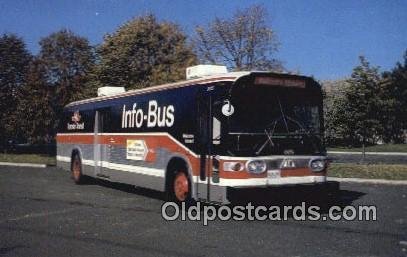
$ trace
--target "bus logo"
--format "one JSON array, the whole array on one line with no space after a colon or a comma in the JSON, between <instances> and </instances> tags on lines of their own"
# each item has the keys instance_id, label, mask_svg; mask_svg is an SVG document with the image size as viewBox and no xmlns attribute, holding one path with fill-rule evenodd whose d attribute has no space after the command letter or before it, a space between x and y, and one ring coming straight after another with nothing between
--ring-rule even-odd
<instances>
[{"instance_id":1,"label":"bus logo","mask_svg":"<svg viewBox=\"0 0 407 257\"><path fill-rule=\"evenodd\" d=\"M81 118L81 116L79 112L80 111L75 111L71 119L72 121L72 122L76 123L76 124L80 122Z\"/></svg>"},{"instance_id":2,"label":"bus logo","mask_svg":"<svg viewBox=\"0 0 407 257\"><path fill-rule=\"evenodd\" d=\"M70 130L83 130L84 128L84 122L80 123L81 119L81 115L80 115L79 111L75 111L72 117L71 116L71 121L74 123L68 123L67 125L67 129Z\"/></svg>"}]
</instances>

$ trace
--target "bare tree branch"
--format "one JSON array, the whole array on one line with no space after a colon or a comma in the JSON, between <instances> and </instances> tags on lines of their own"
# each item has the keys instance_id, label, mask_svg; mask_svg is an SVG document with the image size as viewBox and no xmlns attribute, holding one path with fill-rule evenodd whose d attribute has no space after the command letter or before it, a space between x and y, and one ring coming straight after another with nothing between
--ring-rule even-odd
<instances>
[{"instance_id":1,"label":"bare tree branch","mask_svg":"<svg viewBox=\"0 0 407 257\"><path fill-rule=\"evenodd\" d=\"M203 62L218 63L223 63L233 70L252 69L275 70L281 71L283 68L281 62L272 57L278 49L277 39L274 32L266 22L267 12L263 5L255 5L251 7L243 10L237 10L233 17L229 19L224 19L216 18L204 28L200 26L196 28L195 45L199 57Z\"/></svg>"}]
</instances>

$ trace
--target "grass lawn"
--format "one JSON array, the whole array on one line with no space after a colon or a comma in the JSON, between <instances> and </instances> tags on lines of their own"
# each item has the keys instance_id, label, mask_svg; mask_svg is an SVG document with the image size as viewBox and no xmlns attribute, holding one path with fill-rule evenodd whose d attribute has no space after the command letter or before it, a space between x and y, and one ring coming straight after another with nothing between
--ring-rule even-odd
<instances>
[{"instance_id":1,"label":"grass lawn","mask_svg":"<svg viewBox=\"0 0 407 257\"><path fill-rule=\"evenodd\" d=\"M399 165L377 164L366 165L360 164L349 164L331 163L328 172L328 176L336 177L357 178L379 179L400 180L407 180L407 165Z\"/></svg>"},{"instance_id":2,"label":"grass lawn","mask_svg":"<svg viewBox=\"0 0 407 257\"><path fill-rule=\"evenodd\" d=\"M32 154L6 154L0 153L0 162L4 162L25 163L34 163L39 164L56 165L56 161L55 157L51 157L46 155Z\"/></svg>"},{"instance_id":3,"label":"grass lawn","mask_svg":"<svg viewBox=\"0 0 407 257\"><path fill-rule=\"evenodd\" d=\"M368 146L365 148L366 152L407 152L407 144L382 144L384 145L380 145ZM353 148L341 147L328 147L327 150L330 151L342 151L346 152L351 151L361 152L362 151L362 147Z\"/></svg>"}]
</instances>

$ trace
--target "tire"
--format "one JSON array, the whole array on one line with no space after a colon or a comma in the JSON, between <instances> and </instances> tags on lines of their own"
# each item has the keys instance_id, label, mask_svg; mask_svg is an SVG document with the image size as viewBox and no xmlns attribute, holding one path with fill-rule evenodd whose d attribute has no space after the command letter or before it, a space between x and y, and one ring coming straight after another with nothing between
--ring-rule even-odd
<instances>
[{"instance_id":1,"label":"tire","mask_svg":"<svg viewBox=\"0 0 407 257\"><path fill-rule=\"evenodd\" d=\"M82 165L81 160L78 154L74 154L74 155L71 162L71 177L75 183L76 184L82 184L86 181L86 177L83 175L82 170Z\"/></svg>"},{"instance_id":2,"label":"tire","mask_svg":"<svg viewBox=\"0 0 407 257\"><path fill-rule=\"evenodd\" d=\"M188 176L187 172L182 169L177 169L173 174L170 181L168 191L169 195L168 196L168 200L178 203L180 203L184 202L188 204L192 202L191 191L191 181Z\"/></svg>"}]
</instances>

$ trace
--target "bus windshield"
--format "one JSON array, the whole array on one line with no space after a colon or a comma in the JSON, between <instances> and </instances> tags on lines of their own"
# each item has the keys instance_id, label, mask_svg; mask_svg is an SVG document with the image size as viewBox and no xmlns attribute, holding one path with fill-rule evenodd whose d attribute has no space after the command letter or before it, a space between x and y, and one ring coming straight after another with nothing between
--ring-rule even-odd
<instances>
[{"instance_id":1,"label":"bus windshield","mask_svg":"<svg viewBox=\"0 0 407 257\"><path fill-rule=\"evenodd\" d=\"M321 121L322 109L322 96L319 90L314 90L302 88L286 87L279 87L246 83L232 88L229 103L234 109L233 114L228 117L225 135L227 139L226 148L227 154L238 156L291 155L305 155L324 154L325 149L323 148L321 131L322 127Z\"/></svg>"}]
</instances>

